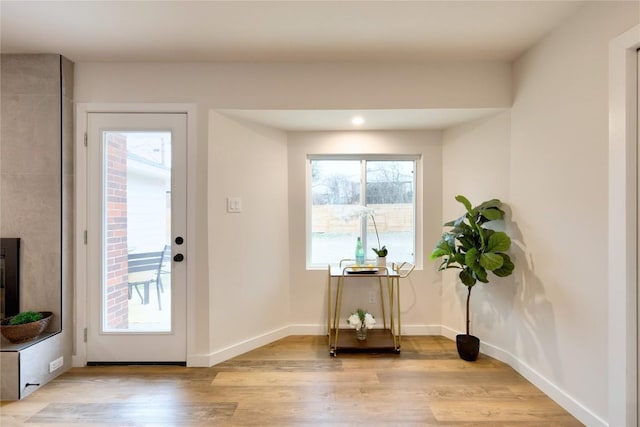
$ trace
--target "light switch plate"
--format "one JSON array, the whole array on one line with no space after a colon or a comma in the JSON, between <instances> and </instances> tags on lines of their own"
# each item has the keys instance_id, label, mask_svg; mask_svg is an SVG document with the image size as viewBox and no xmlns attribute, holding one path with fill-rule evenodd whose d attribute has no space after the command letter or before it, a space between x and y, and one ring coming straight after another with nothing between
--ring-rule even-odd
<instances>
[{"instance_id":1,"label":"light switch plate","mask_svg":"<svg viewBox=\"0 0 640 427\"><path fill-rule=\"evenodd\" d=\"M242 212L242 201L240 197L228 197L227 200L227 212L230 213L238 213Z\"/></svg>"}]
</instances>

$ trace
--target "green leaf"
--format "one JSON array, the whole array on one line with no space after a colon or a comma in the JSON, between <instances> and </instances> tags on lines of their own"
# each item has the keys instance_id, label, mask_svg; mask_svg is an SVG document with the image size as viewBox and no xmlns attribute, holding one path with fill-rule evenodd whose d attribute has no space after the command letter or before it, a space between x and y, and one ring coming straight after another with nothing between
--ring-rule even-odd
<instances>
[{"instance_id":1,"label":"green leaf","mask_svg":"<svg viewBox=\"0 0 640 427\"><path fill-rule=\"evenodd\" d=\"M488 241L486 251L489 252L495 253L507 251L511 245L511 240L508 235L504 232L495 232L489 237Z\"/></svg>"},{"instance_id":2,"label":"green leaf","mask_svg":"<svg viewBox=\"0 0 640 427\"><path fill-rule=\"evenodd\" d=\"M484 253L480 255L479 264L484 268L489 271L493 271L502 267L504 261L502 257L498 254L490 253Z\"/></svg>"},{"instance_id":3,"label":"green leaf","mask_svg":"<svg viewBox=\"0 0 640 427\"><path fill-rule=\"evenodd\" d=\"M488 283L487 272L487 271L478 264L478 265L474 270L473 268L473 273L476 279L484 283Z\"/></svg>"},{"instance_id":4,"label":"green leaf","mask_svg":"<svg viewBox=\"0 0 640 427\"><path fill-rule=\"evenodd\" d=\"M475 233L474 234L478 236L478 242L482 241L483 239L486 243L487 242L489 233L494 231L480 227L474 229Z\"/></svg>"},{"instance_id":5,"label":"green leaf","mask_svg":"<svg viewBox=\"0 0 640 427\"><path fill-rule=\"evenodd\" d=\"M451 268L455 268L455 264L454 266L451 265L452 261L451 257L448 257L440 264L439 269L439 270L443 270Z\"/></svg>"},{"instance_id":6,"label":"green leaf","mask_svg":"<svg viewBox=\"0 0 640 427\"><path fill-rule=\"evenodd\" d=\"M461 225L466 217L466 214L454 220L449 221L445 223L444 222L444 226L455 227L457 227Z\"/></svg>"},{"instance_id":7,"label":"green leaf","mask_svg":"<svg viewBox=\"0 0 640 427\"><path fill-rule=\"evenodd\" d=\"M466 236L462 236L458 238L458 239L461 249L465 252L466 252L470 249L476 247L475 240L471 237Z\"/></svg>"},{"instance_id":8,"label":"green leaf","mask_svg":"<svg viewBox=\"0 0 640 427\"><path fill-rule=\"evenodd\" d=\"M461 279L462 283L466 285L468 287L475 285L476 281L472 274L465 269L463 269L459 274L459 278Z\"/></svg>"},{"instance_id":9,"label":"green leaf","mask_svg":"<svg viewBox=\"0 0 640 427\"><path fill-rule=\"evenodd\" d=\"M497 254L503 258L503 264L500 268L493 271L494 274L499 277L506 277L512 274L515 268L515 266L508 255L504 254Z\"/></svg>"},{"instance_id":10,"label":"green leaf","mask_svg":"<svg viewBox=\"0 0 640 427\"><path fill-rule=\"evenodd\" d=\"M16 325L29 323L41 320L43 316L40 312L28 311L24 311L26 312L21 312L14 316L9 319L8 325Z\"/></svg>"},{"instance_id":11,"label":"green leaf","mask_svg":"<svg viewBox=\"0 0 640 427\"><path fill-rule=\"evenodd\" d=\"M388 255L388 251L386 247L387 246L381 246L383 247L379 249L377 248L372 248L372 251L374 251L378 257L385 257Z\"/></svg>"},{"instance_id":12,"label":"green leaf","mask_svg":"<svg viewBox=\"0 0 640 427\"><path fill-rule=\"evenodd\" d=\"M464 234L471 235L472 233L472 228L468 225L464 223L461 223L454 228L449 232L452 236L457 237L461 235L466 235Z\"/></svg>"},{"instance_id":13,"label":"green leaf","mask_svg":"<svg viewBox=\"0 0 640 427\"><path fill-rule=\"evenodd\" d=\"M445 258L441 263L438 268L438 271L441 271L452 267L449 266L450 261L450 258Z\"/></svg>"},{"instance_id":14,"label":"green leaf","mask_svg":"<svg viewBox=\"0 0 640 427\"><path fill-rule=\"evenodd\" d=\"M465 214L455 220L454 225L457 228L467 224L464 224L464 220L466 219L466 214Z\"/></svg>"},{"instance_id":15,"label":"green leaf","mask_svg":"<svg viewBox=\"0 0 640 427\"><path fill-rule=\"evenodd\" d=\"M502 202L498 199L491 199L489 200L484 202L477 206L476 209L481 210L493 208L500 208L502 204Z\"/></svg>"},{"instance_id":16,"label":"green leaf","mask_svg":"<svg viewBox=\"0 0 640 427\"><path fill-rule=\"evenodd\" d=\"M453 251L455 247L455 241L457 234L456 234L450 232L446 233L443 233L442 237L442 241L446 242L446 243L451 249Z\"/></svg>"},{"instance_id":17,"label":"green leaf","mask_svg":"<svg viewBox=\"0 0 640 427\"><path fill-rule=\"evenodd\" d=\"M504 216L504 212L498 209L488 208L490 209L485 209L479 210L481 215L491 221L496 220L502 219Z\"/></svg>"},{"instance_id":18,"label":"green leaf","mask_svg":"<svg viewBox=\"0 0 640 427\"><path fill-rule=\"evenodd\" d=\"M468 199L461 195L457 195L455 198L455 200L463 204L468 212L472 212L472 206Z\"/></svg>"},{"instance_id":19,"label":"green leaf","mask_svg":"<svg viewBox=\"0 0 640 427\"><path fill-rule=\"evenodd\" d=\"M465 265L465 259L464 254L457 252L453 257L453 262L455 262L461 265L461 266Z\"/></svg>"},{"instance_id":20,"label":"green leaf","mask_svg":"<svg viewBox=\"0 0 640 427\"><path fill-rule=\"evenodd\" d=\"M434 260L438 258L449 254L449 252L444 250L440 248L435 248L432 252L429 259Z\"/></svg>"},{"instance_id":21,"label":"green leaf","mask_svg":"<svg viewBox=\"0 0 640 427\"><path fill-rule=\"evenodd\" d=\"M433 260L439 257L452 254L455 251L454 238L446 233L443 234L441 239L433 250L430 256L430 259ZM387 251L385 245L380 251L384 250L385 252ZM374 251L377 252L375 248Z\"/></svg>"},{"instance_id":22,"label":"green leaf","mask_svg":"<svg viewBox=\"0 0 640 427\"><path fill-rule=\"evenodd\" d=\"M478 262L479 252L477 248L473 247L467 251L467 252L465 256L465 264L472 269L476 268L477 265L478 267Z\"/></svg>"}]
</instances>

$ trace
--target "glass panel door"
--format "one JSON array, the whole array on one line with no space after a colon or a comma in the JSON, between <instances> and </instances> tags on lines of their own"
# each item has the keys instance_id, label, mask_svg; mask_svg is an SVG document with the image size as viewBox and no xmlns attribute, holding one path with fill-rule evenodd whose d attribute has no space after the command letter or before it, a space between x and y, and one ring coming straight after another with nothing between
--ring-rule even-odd
<instances>
[{"instance_id":1,"label":"glass panel door","mask_svg":"<svg viewBox=\"0 0 640 427\"><path fill-rule=\"evenodd\" d=\"M88 283L89 319L87 354L89 362L131 362L162 361L180 362L186 360L186 279L184 234L186 230L186 114L90 113L88 118L89 212L88 266L89 276L96 281Z\"/></svg>"},{"instance_id":2,"label":"glass panel door","mask_svg":"<svg viewBox=\"0 0 640 427\"><path fill-rule=\"evenodd\" d=\"M171 131L142 131L134 132L108 130L101 132L106 155L104 159L103 174L105 193L103 201L105 243L104 258L106 284L103 288L102 305L102 329L106 332L142 331L153 332L169 332L171 328Z\"/></svg>"}]
</instances>

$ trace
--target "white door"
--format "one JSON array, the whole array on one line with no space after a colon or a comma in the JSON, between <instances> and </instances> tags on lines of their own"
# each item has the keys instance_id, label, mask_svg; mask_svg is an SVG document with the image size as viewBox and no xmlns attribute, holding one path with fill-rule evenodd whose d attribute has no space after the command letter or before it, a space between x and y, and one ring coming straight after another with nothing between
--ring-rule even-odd
<instances>
[{"instance_id":1,"label":"white door","mask_svg":"<svg viewBox=\"0 0 640 427\"><path fill-rule=\"evenodd\" d=\"M88 306L87 363L150 362L184 363L186 358L186 165L187 115L158 113L88 113L87 120L88 208L87 269L88 273L87 290Z\"/></svg>"}]
</instances>

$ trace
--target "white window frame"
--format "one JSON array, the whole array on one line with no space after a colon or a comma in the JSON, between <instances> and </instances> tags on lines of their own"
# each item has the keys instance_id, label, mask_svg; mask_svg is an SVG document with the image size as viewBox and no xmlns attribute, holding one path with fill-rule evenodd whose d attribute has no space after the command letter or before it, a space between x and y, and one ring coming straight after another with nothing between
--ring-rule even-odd
<instances>
[{"instance_id":1,"label":"white window frame","mask_svg":"<svg viewBox=\"0 0 640 427\"><path fill-rule=\"evenodd\" d=\"M422 222L421 220L423 211L421 191L422 167L421 155L417 154L407 154L403 155L393 154L308 154L306 160L306 181L305 185L306 191L305 197L306 209L306 225L305 238L306 246L305 250L306 270L318 270L327 268L327 263L317 264L311 264L312 232L312 191L311 184L312 180L311 171L311 162L315 160L346 160L369 161L414 161L414 203L413 207L414 225L414 234L413 238L414 250L414 262L417 269L422 269L422 265L421 261L422 257ZM361 205L366 194L362 190L361 197ZM365 178L363 175L361 182L364 187L365 184ZM361 236L365 231L365 225L362 225ZM335 264L340 260L334 260Z\"/></svg>"}]
</instances>

